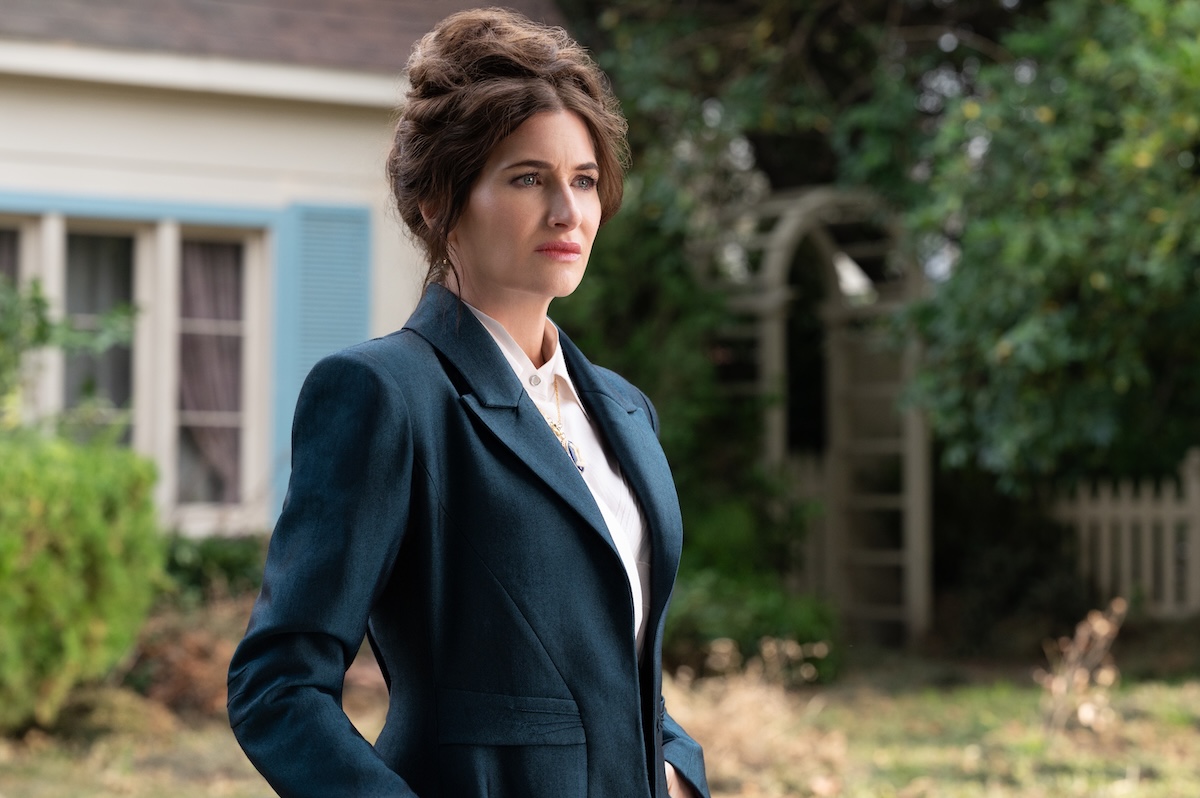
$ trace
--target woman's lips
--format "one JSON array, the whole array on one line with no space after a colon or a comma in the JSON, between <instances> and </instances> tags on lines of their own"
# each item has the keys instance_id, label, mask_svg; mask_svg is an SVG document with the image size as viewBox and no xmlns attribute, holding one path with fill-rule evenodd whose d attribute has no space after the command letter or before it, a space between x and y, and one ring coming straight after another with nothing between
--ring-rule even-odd
<instances>
[{"instance_id":1,"label":"woman's lips","mask_svg":"<svg viewBox=\"0 0 1200 798\"><path fill-rule=\"evenodd\" d=\"M536 251L556 260L567 262L576 260L582 255L582 246L574 242L549 242L538 247Z\"/></svg>"}]
</instances>

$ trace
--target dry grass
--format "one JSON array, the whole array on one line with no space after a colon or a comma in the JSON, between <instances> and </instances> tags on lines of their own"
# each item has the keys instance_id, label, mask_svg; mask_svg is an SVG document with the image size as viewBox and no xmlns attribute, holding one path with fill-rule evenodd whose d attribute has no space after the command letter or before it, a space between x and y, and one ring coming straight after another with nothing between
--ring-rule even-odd
<instances>
[{"instance_id":1,"label":"dry grass","mask_svg":"<svg viewBox=\"0 0 1200 798\"><path fill-rule=\"evenodd\" d=\"M1049 734L1043 723L1042 692L1032 678L1032 669L1004 670L928 662L883 654L870 668L857 668L836 684L787 691L750 672L691 684L668 683L667 701L673 715L704 743L714 796L844 796L856 798L959 798L1058 798L1062 796L1180 797L1200 793L1200 679L1142 683L1113 690L1114 722L1101 733L1078 724Z\"/></svg>"},{"instance_id":2,"label":"dry grass","mask_svg":"<svg viewBox=\"0 0 1200 798\"><path fill-rule=\"evenodd\" d=\"M95 796L134 798L200 798L204 796L226 796L230 798L269 798L273 793L241 753L226 723L219 720L192 718L186 723L160 705L126 689L106 688L77 696L72 710L80 715L72 723L72 730L54 735L33 732L18 742L0 740L0 797L5 798L80 798Z\"/></svg>"},{"instance_id":3,"label":"dry grass","mask_svg":"<svg viewBox=\"0 0 1200 798\"><path fill-rule=\"evenodd\" d=\"M670 714L704 745L710 785L715 796L761 796L765 798L800 795L838 795L847 756L847 735L839 730L819 730L809 722L827 701L819 689L794 693L762 678L756 667L745 672L691 683L664 679L664 694Z\"/></svg>"}]
</instances>

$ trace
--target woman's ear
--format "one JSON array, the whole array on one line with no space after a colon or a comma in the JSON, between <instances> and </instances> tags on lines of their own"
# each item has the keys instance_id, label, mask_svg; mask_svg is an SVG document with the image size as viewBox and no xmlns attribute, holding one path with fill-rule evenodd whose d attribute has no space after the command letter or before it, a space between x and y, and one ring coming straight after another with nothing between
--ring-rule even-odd
<instances>
[{"instance_id":1,"label":"woman's ear","mask_svg":"<svg viewBox=\"0 0 1200 798\"><path fill-rule=\"evenodd\" d=\"M418 203L419 210L424 222L428 228L433 229L432 216L428 203Z\"/></svg>"},{"instance_id":2,"label":"woman's ear","mask_svg":"<svg viewBox=\"0 0 1200 798\"><path fill-rule=\"evenodd\" d=\"M418 206L424 222L429 230L434 231L435 234L441 234L435 223L436 218L433 213L431 206L427 203L419 203ZM447 242L452 244L454 239L454 230L451 230L447 237Z\"/></svg>"}]
</instances>

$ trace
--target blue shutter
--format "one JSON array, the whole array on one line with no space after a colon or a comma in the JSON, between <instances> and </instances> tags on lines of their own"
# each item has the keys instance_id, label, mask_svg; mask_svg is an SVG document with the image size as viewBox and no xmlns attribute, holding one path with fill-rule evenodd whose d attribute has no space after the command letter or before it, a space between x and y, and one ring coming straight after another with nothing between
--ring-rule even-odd
<instances>
[{"instance_id":1,"label":"blue shutter","mask_svg":"<svg viewBox=\"0 0 1200 798\"><path fill-rule=\"evenodd\" d=\"M363 210L303 208L299 210L299 249L297 260L299 329L297 339L297 376L302 379L321 357L365 339L368 334L370 286L369 239L369 214Z\"/></svg>"},{"instance_id":2,"label":"blue shutter","mask_svg":"<svg viewBox=\"0 0 1200 798\"><path fill-rule=\"evenodd\" d=\"M305 206L290 207L277 231L275 357L274 437L272 466L275 513L281 507L290 470L290 429L298 393L307 373L321 357L366 339L369 333L371 270L369 209L353 207Z\"/></svg>"}]
</instances>

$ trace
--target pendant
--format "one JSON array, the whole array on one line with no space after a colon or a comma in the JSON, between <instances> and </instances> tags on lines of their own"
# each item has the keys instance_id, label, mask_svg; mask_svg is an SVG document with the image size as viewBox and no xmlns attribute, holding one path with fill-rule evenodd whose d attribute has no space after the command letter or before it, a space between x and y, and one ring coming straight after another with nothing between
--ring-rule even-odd
<instances>
[{"instance_id":1,"label":"pendant","mask_svg":"<svg viewBox=\"0 0 1200 798\"><path fill-rule=\"evenodd\" d=\"M577 450L573 442L566 440L565 447L568 455L580 473L583 473L585 469L582 459Z\"/></svg>"},{"instance_id":2,"label":"pendant","mask_svg":"<svg viewBox=\"0 0 1200 798\"><path fill-rule=\"evenodd\" d=\"M564 430L560 424L546 417L544 417L552 431L579 472L583 473L585 469L581 456L575 446L573 442L566 438Z\"/></svg>"}]
</instances>

